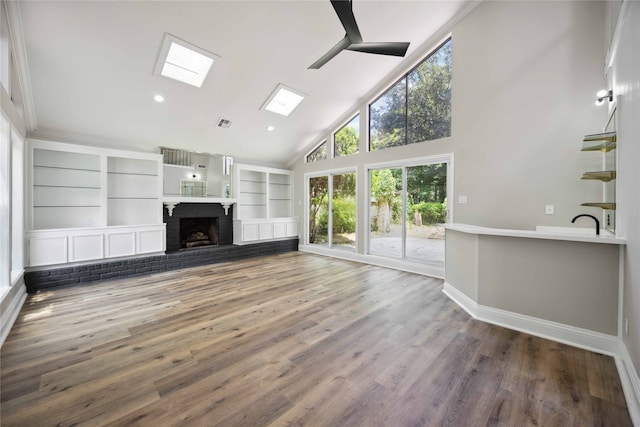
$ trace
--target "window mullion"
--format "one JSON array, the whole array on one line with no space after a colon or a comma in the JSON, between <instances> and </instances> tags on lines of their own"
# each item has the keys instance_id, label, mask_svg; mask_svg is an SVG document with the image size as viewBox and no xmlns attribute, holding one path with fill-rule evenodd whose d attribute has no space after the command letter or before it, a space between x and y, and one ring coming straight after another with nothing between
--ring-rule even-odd
<instances>
[{"instance_id":1,"label":"window mullion","mask_svg":"<svg viewBox=\"0 0 640 427\"><path fill-rule=\"evenodd\" d=\"M406 234L406 222L407 206L406 199L407 173L407 166L402 166L402 192L401 196L402 198L401 219L402 241L402 260L406 260L406 241L407 243Z\"/></svg>"},{"instance_id":2,"label":"window mullion","mask_svg":"<svg viewBox=\"0 0 640 427\"><path fill-rule=\"evenodd\" d=\"M409 83L408 74L406 74L405 77L405 112L404 116L405 131L404 145L408 145L408 118L409 110L408 112L409 94Z\"/></svg>"},{"instance_id":3,"label":"window mullion","mask_svg":"<svg viewBox=\"0 0 640 427\"><path fill-rule=\"evenodd\" d=\"M328 213L327 226L328 230L327 231L328 247L332 249L333 241L333 235L332 237L333 229L333 174L329 174L327 177L328 181L328 202L327 207Z\"/></svg>"}]
</instances>

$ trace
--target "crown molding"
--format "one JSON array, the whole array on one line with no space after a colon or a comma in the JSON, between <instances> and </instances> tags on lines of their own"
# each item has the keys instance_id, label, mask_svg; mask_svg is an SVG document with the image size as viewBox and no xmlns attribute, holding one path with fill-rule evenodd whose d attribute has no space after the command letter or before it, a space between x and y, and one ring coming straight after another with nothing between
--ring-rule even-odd
<instances>
[{"instance_id":1,"label":"crown molding","mask_svg":"<svg viewBox=\"0 0 640 427\"><path fill-rule=\"evenodd\" d=\"M13 53L14 57L17 74L18 83L22 92L23 104L26 125L28 133L37 129L37 124L36 113L28 61L20 7L18 1L5 1L4 3L6 8Z\"/></svg>"}]
</instances>

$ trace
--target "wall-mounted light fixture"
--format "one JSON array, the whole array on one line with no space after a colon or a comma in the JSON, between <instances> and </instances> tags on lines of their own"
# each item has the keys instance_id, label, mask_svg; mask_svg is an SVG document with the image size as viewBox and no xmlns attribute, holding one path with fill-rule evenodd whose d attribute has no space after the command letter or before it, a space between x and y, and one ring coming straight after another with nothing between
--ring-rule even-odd
<instances>
[{"instance_id":1,"label":"wall-mounted light fixture","mask_svg":"<svg viewBox=\"0 0 640 427\"><path fill-rule=\"evenodd\" d=\"M612 90L608 90L608 91L603 89L603 90L598 91L596 95L597 97L595 104L597 106L603 105L606 99L610 102L614 101L613 100L613 94Z\"/></svg>"}]
</instances>

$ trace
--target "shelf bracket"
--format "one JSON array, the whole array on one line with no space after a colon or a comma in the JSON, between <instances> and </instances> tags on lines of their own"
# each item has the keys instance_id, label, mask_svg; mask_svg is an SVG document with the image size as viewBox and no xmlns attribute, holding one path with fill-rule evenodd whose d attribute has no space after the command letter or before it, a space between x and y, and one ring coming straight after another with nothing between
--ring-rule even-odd
<instances>
[{"instance_id":1,"label":"shelf bracket","mask_svg":"<svg viewBox=\"0 0 640 427\"><path fill-rule=\"evenodd\" d=\"M228 215L228 210L230 206L231 208L232 203L225 202L221 203L221 204L224 209L225 213L225 215Z\"/></svg>"},{"instance_id":2,"label":"shelf bracket","mask_svg":"<svg viewBox=\"0 0 640 427\"><path fill-rule=\"evenodd\" d=\"M163 203L167 209L169 217L172 217L174 208L180 203L178 202L163 202Z\"/></svg>"}]
</instances>

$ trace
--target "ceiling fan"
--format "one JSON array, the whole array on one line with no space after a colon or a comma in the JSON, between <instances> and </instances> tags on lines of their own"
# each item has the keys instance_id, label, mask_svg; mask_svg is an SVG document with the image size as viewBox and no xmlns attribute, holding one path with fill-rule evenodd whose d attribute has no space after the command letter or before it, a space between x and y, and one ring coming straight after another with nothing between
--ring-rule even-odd
<instances>
[{"instance_id":1,"label":"ceiling fan","mask_svg":"<svg viewBox=\"0 0 640 427\"><path fill-rule=\"evenodd\" d=\"M345 37L340 41L324 55L310 66L309 69L318 69L325 64L343 50L359 51L360 52L404 57L408 48L410 42L363 42L353 13L351 0L330 0L332 5L346 32Z\"/></svg>"}]
</instances>

